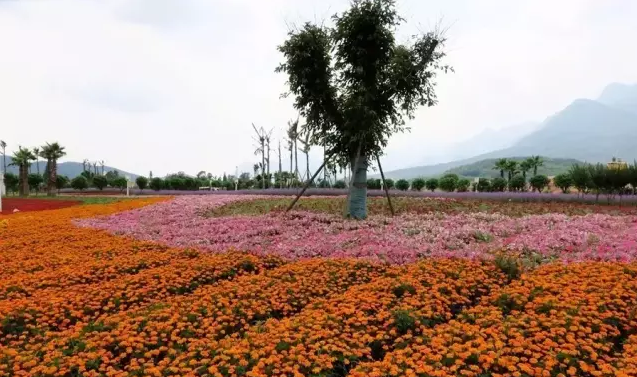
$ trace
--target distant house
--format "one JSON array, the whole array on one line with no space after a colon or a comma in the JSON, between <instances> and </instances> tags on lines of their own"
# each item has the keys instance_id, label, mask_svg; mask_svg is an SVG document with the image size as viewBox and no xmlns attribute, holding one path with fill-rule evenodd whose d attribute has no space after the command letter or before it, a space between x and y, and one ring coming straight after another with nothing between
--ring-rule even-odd
<instances>
[{"instance_id":1,"label":"distant house","mask_svg":"<svg viewBox=\"0 0 637 377\"><path fill-rule=\"evenodd\" d=\"M623 170L628 168L628 164L624 161L622 159L618 159L614 157L613 157L611 162L608 162L607 165L608 169L617 170Z\"/></svg>"}]
</instances>

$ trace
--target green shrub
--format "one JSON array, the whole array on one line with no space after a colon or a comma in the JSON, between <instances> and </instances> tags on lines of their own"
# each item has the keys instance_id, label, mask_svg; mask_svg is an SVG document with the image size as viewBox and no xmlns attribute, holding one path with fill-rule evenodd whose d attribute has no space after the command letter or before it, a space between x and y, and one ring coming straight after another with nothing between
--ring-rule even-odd
<instances>
[{"instance_id":1,"label":"green shrub","mask_svg":"<svg viewBox=\"0 0 637 377\"><path fill-rule=\"evenodd\" d=\"M468 191L471 184L470 180L463 178L458 181L456 187L458 192L466 192Z\"/></svg>"},{"instance_id":2,"label":"green shrub","mask_svg":"<svg viewBox=\"0 0 637 377\"><path fill-rule=\"evenodd\" d=\"M27 178L28 183L30 190L35 191L37 192L39 189L44 180L42 176L42 175L37 174L33 173L28 175Z\"/></svg>"},{"instance_id":3,"label":"green shrub","mask_svg":"<svg viewBox=\"0 0 637 377\"><path fill-rule=\"evenodd\" d=\"M18 190L19 180L18 176L12 173L8 172L4 173L4 181L7 192L11 191L12 192L17 192Z\"/></svg>"},{"instance_id":4,"label":"green shrub","mask_svg":"<svg viewBox=\"0 0 637 377\"><path fill-rule=\"evenodd\" d=\"M542 192L549 184L549 178L544 175L536 175L530 179L530 184L534 191L537 190L538 192Z\"/></svg>"},{"instance_id":5,"label":"green shrub","mask_svg":"<svg viewBox=\"0 0 637 377\"><path fill-rule=\"evenodd\" d=\"M100 191L108 185L108 182L106 177L104 176L98 175L100 176L95 176L93 179L93 186L99 189Z\"/></svg>"},{"instance_id":6,"label":"green shrub","mask_svg":"<svg viewBox=\"0 0 637 377\"><path fill-rule=\"evenodd\" d=\"M346 188L346 184L344 180L337 180L335 183L334 187L338 189L342 189Z\"/></svg>"},{"instance_id":7,"label":"green shrub","mask_svg":"<svg viewBox=\"0 0 637 377\"><path fill-rule=\"evenodd\" d=\"M55 184L56 188L58 191L69 186L70 182L70 180L67 176L61 175L57 175Z\"/></svg>"},{"instance_id":8,"label":"green shrub","mask_svg":"<svg viewBox=\"0 0 637 377\"><path fill-rule=\"evenodd\" d=\"M111 185L114 187L119 188L121 192L122 191L125 189L126 189L127 183L127 181L125 177L117 177L111 181Z\"/></svg>"},{"instance_id":9,"label":"green shrub","mask_svg":"<svg viewBox=\"0 0 637 377\"><path fill-rule=\"evenodd\" d=\"M149 186L152 190L157 191L161 190L164 186L164 182L161 178L155 177L156 178L152 178L150 182L150 186Z\"/></svg>"},{"instance_id":10,"label":"green shrub","mask_svg":"<svg viewBox=\"0 0 637 377\"><path fill-rule=\"evenodd\" d=\"M394 180L390 179L385 179L385 185L387 189L393 189L395 187L395 183Z\"/></svg>"},{"instance_id":11,"label":"green shrub","mask_svg":"<svg viewBox=\"0 0 637 377\"><path fill-rule=\"evenodd\" d=\"M452 192L456 190L458 184L459 178L456 174L448 174L439 179L439 187L444 191L448 192Z\"/></svg>"},{"instance_id":12,"label":"green shrub","mask_svg":"<svg viewBox=\"0 0 637 377\"><path fill-rule=\"evenodd\" d=\"M517 176L512 177L508 184L509 188L509 191L517 192L518 191L525 191L526 189L526 181L524 177L520 175L515 175Z\"/></svg>"},{"instance_id":13,"label":"green shrub","mask_svg":"<svg viewBox=\"0 0 637 377\"><path fill-rule=\"evenodd\" d=\"M500 177L495 177L497 178L492 179L490 185L491 191L498 192L502 192L506 189L507 185L507 181L505 179Z\"/></svg>"},{"instance_id":14,"label":"green shrub","mask_svg":"<svg viewBox=\"0 0 637 377\"><path fill-rule=\"evenodd\" d=\"M491 183L489 179L485 178L479 178L479 179L476 185L476 190L479 192L488 192L492 190Z\"/></svg>"},{"instance_id":15,"label":"green shrub","mask_svg":"<svg viewBox=\"0 0 637 377\"><path fill-rule=\"evenodd\" d=\"M148 185L148 180L147 178L143 176L140 176L136 178L136 185L137 185L139 189L143 191Z\"/></svg>"},{"instance_id":16,"label":"green shrub","mask_svg":"<svg viewBox=\"0 0 637 377\"><path fill-rule=\"evenodd\" d=\"M382 180L378 179L371 178L367 180L367 188L371 190L377 190L381 189L381 181Z\"/></svg>"},{"instance_id":17,"label":"green shrub","mask_svg":"<svg viewBox=\"0 0 637 377\"><path fill-rule=\"evenodd\" d=\"M428 179L425 183L425 187L432 192L433 192L439 187L439 183L438 179L434 178L430 178L432 179Z\"/></svg>"},{"instance_id":18,"label":"green shrub","mask_svg":"<svg viewBox=\"0 0 637 377\"><path fill-rule=\"evenodd\" d=\"M401 179L396 182L396 188L399 190L403 191L407 191L408 190L410 185L408 181L404 179Z\"/></svg>"},{"instance_id":19,"label":"green shrub","mask_svg":"<svg viewBox=\"0 0 637 377\"><path fill-rule=\"evenodd\" d=\"M420 191L425 187L426 183L424 179L420 178L417 178L412 181L411 186L412 190L419 191Z\"/></svg>"},{"instance_id":20,"label":"green shrub","mask_svg":"<svg viewBox=\"0 0 637 377\"><path fill-rule=\"evenodd\" d=\"M564 173L562 174L556 175L554 178L554 182L555 186L561 189L563 193L568 193L570 188L573 184L573 181L570 174Z\"/></svg>"},{"instance_id":21,"label":"green shrub","mask_svg":"<svg viewBox=\"0 0 637 377\"><path fill-rule=\"evenodd\" d=\"M86 189L89 187L88 182L88 180L83 176L81 175L76 177L71 180L71 186L73 189L81 191Z\"/></svg>"}]
</instances>

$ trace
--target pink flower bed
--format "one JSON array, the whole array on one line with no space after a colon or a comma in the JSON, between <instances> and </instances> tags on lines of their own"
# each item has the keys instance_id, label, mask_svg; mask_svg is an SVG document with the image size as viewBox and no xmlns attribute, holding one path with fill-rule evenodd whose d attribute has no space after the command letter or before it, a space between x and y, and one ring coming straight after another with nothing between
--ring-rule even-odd
<instances>
[{"instance_id":1,"label":"pink flower bed","mask_svg":"<svg viewBox=\"0 0 637 377\"><path fill-rule=\"evenodd\" d=\"M344 220L339 216L302 212L294 212L287 215L242 216L218 218L206 218L201 215L203 211L238 200L246 200L258 198L254 196L183 196L151 206L106 217L78 221L78 225L103 229L113 233L184 247L194 247L212 251L243 250L261 254L275 254L292 259L319 257L356 257L388 261L392 263L406 263L422 257L443 257L490 258L494 251L506 250L537 253L545 257L554 257L565 261L596 260L628 261L637 259L637 218L633 216L613 216L597 214L571 217L561 214L537 215L515 218L497 214L472 213L459 215L431 214L422 215L406 214L392 218L375 216L365 221Z\"/></svg>"}]
</instances>

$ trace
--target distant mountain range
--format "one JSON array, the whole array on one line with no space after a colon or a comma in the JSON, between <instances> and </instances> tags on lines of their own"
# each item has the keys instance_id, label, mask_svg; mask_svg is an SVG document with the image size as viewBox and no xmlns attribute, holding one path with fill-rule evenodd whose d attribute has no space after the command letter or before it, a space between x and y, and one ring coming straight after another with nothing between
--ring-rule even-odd
<instances>
[{"instance_id":1,"label":"distant mountain range","mask_svg":"<svg viewBox=\"0 0 637 377\"><path fill-rule=\"evenodd\" d=\"M70 178L73 178L81 174L83 170L83 165L79 162L58 162L58 175L64 175ZM117 171L120 176L130 176L132 180L136 179L139 175L108 166L104 166L104 172L113 171ZM31 172L34 173L38 171L38 164L40 173L44 172L46 165L46 161L40 160L39 164L35 162L31 164ZM18 166L8 166L7 167L7 171L17 175L18 173ZM8 165L13 161L7 153L6 160ZM98 171L102 171L101 166L98 166ZM2 157L0 154L0 164L2 164Z\"/></svg>"},{"instance_id":2,"label":"distant mountain range","mask_svg":"<svg viewBox=\"0 0 637 377\"><path fill-rule=\"evenodd\" d=\"M628 85L615 83L607 86L597 100L577 99L564 109L547 119L529 133L507 147L445 163L408 168L386 172L386 177L395 179L434 176L439 175L451 169L489 159L517 156L539 155L552 158L572 159L589 162L608 162L613 156L629 161L637 160L637 85ZM476 138L466 141L467 145L480 143L483 136L479 135Z\"/></svg>"}]
</instances>

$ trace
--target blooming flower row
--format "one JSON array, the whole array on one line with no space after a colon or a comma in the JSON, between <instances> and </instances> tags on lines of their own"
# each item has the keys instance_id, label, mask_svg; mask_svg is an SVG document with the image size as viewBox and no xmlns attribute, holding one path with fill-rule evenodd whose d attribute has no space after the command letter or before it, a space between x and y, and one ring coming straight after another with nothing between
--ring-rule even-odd
<instances>
[{"instance_id":1,"label":"blooming flower row","mask_svg":"<svg viewBox=\"0 0 637 377\"><path fill-rule=\"evenodd\" d=\"M397 263L410 263L422 257L444 257L489 258L493 251L504 250L538 254L543 258L558 258L566 261L601 260L630 261L637 257L637 217L632 215L588 214L580 216L571 216L556 213L513 217L497 213L473 212L448 214L441 212L415 214L406 212L394 218L374 216L363 222L345 220L339 215L310 212L274 213L257 216L204 217L203 213L237 202L259 197L215 196L186 196L152 206L107 217L79 221L82 226L104 229L116 234L127 235L140 239L156 241L173 246L198 248L220 252L232 248L264 255L274 254L292 260L317 257L360 258Z\"/></svg>"}]
</instances>

